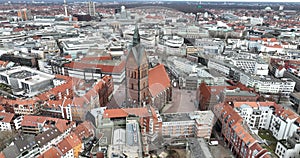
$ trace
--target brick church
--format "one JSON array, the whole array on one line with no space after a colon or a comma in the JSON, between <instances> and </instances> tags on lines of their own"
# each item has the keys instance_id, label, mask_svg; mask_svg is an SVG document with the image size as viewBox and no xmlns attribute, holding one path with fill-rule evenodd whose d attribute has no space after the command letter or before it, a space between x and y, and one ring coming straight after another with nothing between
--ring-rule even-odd
<instances>
[{"instance_id":1,"label":"brick church","mask_svg":"<svg viewBox=\"0 0 300 158\"><path fill-rule=\"evenodd\" d=\"M153 68L149 69L149 65L147 56L145 50L143 46L140 42L140 37L138 27L136 27L134 32L132 45L129 49L127 56L126 65L126 99L127 107L142 107L146 105L151 105L155 107L160 110L168 103L172 100L172 89L170 80L168 75L163 64L158 65Z\"/></svg>"}]
</instances>

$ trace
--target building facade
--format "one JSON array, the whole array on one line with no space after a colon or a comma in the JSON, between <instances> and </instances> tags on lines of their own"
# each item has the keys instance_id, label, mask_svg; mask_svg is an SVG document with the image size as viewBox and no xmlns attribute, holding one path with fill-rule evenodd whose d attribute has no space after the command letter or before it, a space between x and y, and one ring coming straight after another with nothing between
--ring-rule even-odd
<instances>
[{"instance_id":1,"label":"building facade","mask_svg":"<svg viewBox=\"0 0 300 158\"><path fill-rule=\"evenodd\" d=\"M126 63L126 103L127 101L130 106L140 107L148 103L149 101L149 90L148 75L149 71L148 64L149 66L148 61L144 47L140 44L140 37L138 28L136 26L135 31L133 37L133 44L128 53Z\"/></svg>"}]
</instances>

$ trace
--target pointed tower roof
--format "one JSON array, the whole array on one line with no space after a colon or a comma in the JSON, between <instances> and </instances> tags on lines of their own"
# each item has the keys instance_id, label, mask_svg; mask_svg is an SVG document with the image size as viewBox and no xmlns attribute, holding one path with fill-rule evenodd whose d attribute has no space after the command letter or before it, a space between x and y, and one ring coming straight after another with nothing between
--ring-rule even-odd
<instances>
[{"instance_id":1,"label":"pointed tower roof","mask_svg":"<svg viewBox=\"0 0 300 158\"><path fill-rule=\"evenodd\" d=\"M129 64L132 65L136 64L138 67L144 63L148 63L146 54L145 53L145 49L141 43L140 42L140 36L138 26L136 25L134 32L133 38L133 42L129 49L129 53L127 59L127 63L125 64ZM135 60L134 63L128 63L128 57L131 57L129 56L133 56Z\"/></svg>"},{"instance_id":2,"label":"pointed tower roof","mask_svg":"<svg viewBox=\"0 0 300 158\"><path fill-rule=\"evenodd\" d=\"M140 36L138 27L136 24L133 37L133 47L134 47L139 44L140 44Z\"/></svg>"}]
</instances>

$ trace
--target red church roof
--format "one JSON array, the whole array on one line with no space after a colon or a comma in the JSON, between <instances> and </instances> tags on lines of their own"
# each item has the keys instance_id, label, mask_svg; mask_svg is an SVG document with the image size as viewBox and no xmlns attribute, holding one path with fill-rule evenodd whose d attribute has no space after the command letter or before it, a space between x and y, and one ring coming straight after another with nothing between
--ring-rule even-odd
<instances>
[{"instance_id":1,"label":"red church roof","mask_svg":"<svg viewBox=\"0 0 300 158\"><path fill-rule=\"evenodd\" d=\"M170 87L170 80L168 75L163 64L161 64L149 70L148 79L149 85L149 89L152 96L155 96L169 87Z\"/></svg>"}]
</instances>

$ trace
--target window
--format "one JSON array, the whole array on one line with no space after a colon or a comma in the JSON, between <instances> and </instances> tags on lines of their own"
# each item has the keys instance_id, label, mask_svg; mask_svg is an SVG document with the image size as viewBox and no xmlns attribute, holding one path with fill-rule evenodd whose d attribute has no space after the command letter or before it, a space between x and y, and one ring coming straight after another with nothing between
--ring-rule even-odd
<instances>
[{"instance_id":1,"label":"window","mask_svg":"<svg viewBox=\"0 0 300 158\"><path fill-rule=\"evenodd\" d=\"M134 84L131 84L131 89L134 89Z\"/></svg>"}]
</instances>

